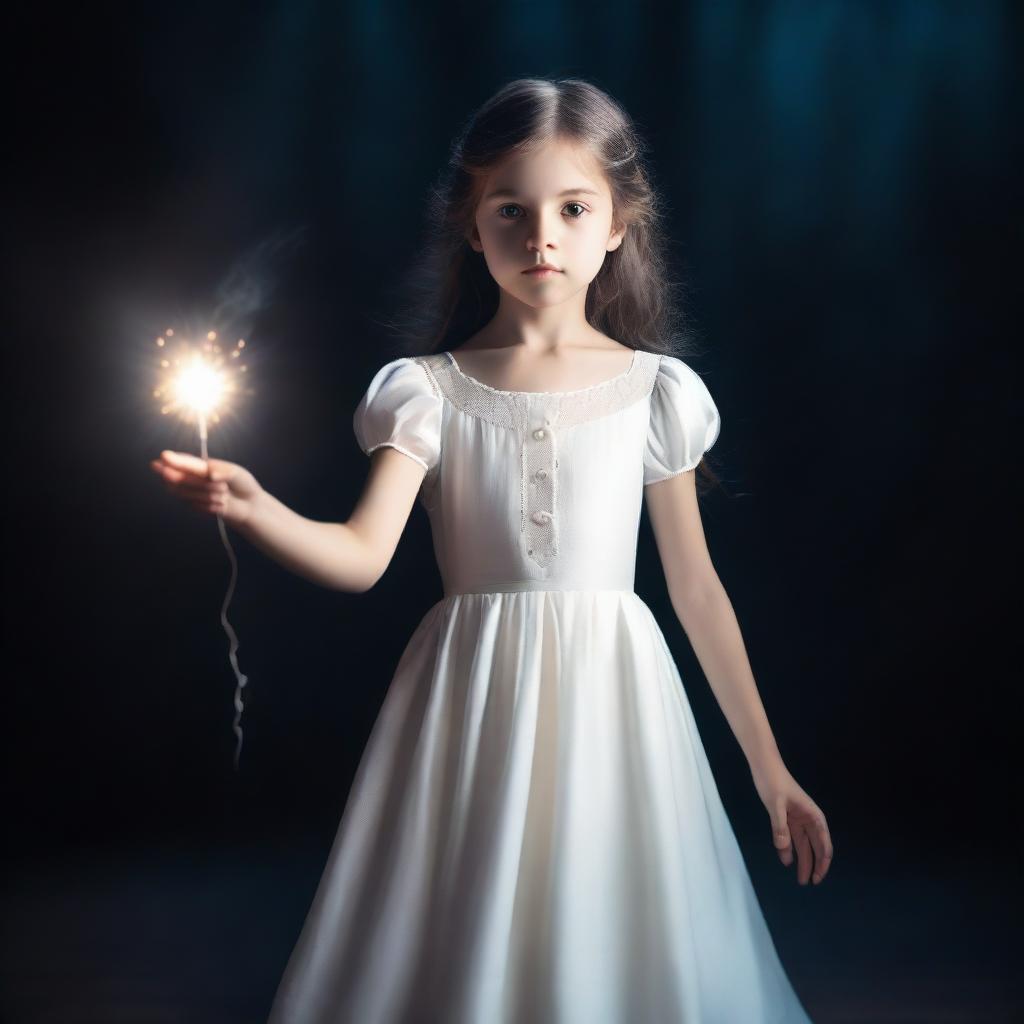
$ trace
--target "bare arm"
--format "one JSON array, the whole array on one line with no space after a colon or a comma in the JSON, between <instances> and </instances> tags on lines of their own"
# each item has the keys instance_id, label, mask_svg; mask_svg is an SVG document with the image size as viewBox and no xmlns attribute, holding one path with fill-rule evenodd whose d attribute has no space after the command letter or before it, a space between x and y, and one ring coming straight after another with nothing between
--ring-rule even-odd
<instances>
[{"instance_id":1,"label":"bare arm","mask_svg":"<svg viewBox=\"0 0 1024 1024\"><path fill-rule=\"evenodd\" d=\"M252 544L288 570L319 585L349 592L366 592L380 579L390 562L409 517L425 471L419 463L391 447L378 448L372 455L366 484L349 518L343 522L322 522L303 517L261 487L245 468L223 460L211 459L208 466L200 459L183 453L165 452L150 464L162 476L170 489L202 512L219 514Z\"/></svg>"},{"instance_id":2,"label":"bare arm","mask_svg":"<svg viewBox=\"0 0 1024 1024\"><path fill-rule=\"evenodd\" d=\"M782 759L758 692L734 609L713 565L706 544L695 489L694 473L690 471L645 487L645 495L672 606L692 646L718 702L752 769L767 766Z\"/></svg>"},{"instance_id":3,"label":"bare arm","mask_svg":"<svg viewBox=\"0 0 1024 1024\"><path fill-rule=\"evenodd\" d=\"M800 859L798 880L805 885L814 864L814 881L821 881L831 861L833 849L824 814L792 777L784 765L758 691L735 612L710 558L700 516L693 470L647 485L644 493L673 608L690 642L718 702L747 759L757 789L771 817L776 848L784 864L792 863L791 835Z\"/></svg>"}]
</instances>

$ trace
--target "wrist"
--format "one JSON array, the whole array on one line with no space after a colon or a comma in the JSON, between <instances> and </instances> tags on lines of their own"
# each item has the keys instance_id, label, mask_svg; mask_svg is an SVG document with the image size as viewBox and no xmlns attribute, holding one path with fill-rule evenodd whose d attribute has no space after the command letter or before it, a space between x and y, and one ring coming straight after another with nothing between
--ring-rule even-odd
<instances>
[{"instance_id":1,"label":"wrist","mask_svg":"<svg viewBox=\"0 0 1024 1024\"><path fill-rule=\"evenodd\" d=\"M249 538L260 532L262 527L271 511L272 496L261 487L254 495L246 501L246 516L234 524L238 531Z\"/></svg>"},{"instance_id":2,"label":"wrist","mask_svg":"<svg viewBox=\"0 0 1024 1024\"><path fill-rule=\"evenodd\" d=\"M783 760L776 744L773 739L757 746L747 753L747 760L751 773L757 777L762 777L786 770Z\"/></svg>"}]
</instances>

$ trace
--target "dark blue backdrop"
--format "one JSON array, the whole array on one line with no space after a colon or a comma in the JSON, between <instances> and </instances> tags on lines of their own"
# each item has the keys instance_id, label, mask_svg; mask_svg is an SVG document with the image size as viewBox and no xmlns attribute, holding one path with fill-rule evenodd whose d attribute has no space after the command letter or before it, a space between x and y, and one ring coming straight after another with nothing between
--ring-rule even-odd
<instances>
[{"instance_id":1,"label":"dark blue backdrop","mask_svg":"<svg viewBox=\"0 0 1024 1024\"><path fill-rule=\"evenodd\" d=\"M211 453L243 463L281 500L313 519L347 518L368 469L351 433L351 414L371 375L395 350L383 327L422 237L427 194L461 122L506 79L532 74L587 77L623 101L647 137L694 329L695 358L724 419L714 464L729 486L703 505L711 553L734 604L783 758L829 817L837 858L824 887L804 890L780 867L745 763L672 613L646 521L636 581L676 654L720 787L786 960L816 1019L868 1020L877 1008L973 1006L963 1020L1009 1019L1020 991L1011 989L1008 896L1016 896L1021 847L1006 813L1016 792L1020 657L1013 657L1016 451L1010 432L1020 410L1016 337L1019 141L1010 76L1019 54L1019 5L908 2L596 4L202 3L20 14L8 40L17 60L7 127L18 181L8 194L5 617L8 880L21 915L4 954L12 1008L46 1003L36 978L52 928L65 928L95 876L110 880L113 904L93 907L117 946L78 957L60 962L68 978L117 978L158 949L167 971L189 971L197 926L165 888L145 889L151 916L133 919L123 885L160 856L191 884L213 877L227 909L211 914L231 1009L212 1013L199 979L165 998L193 1020L259 1019L301 922L373 719L406 639L440 593L426 519L418 505L389 572L368 595L334 594L287 574L233 534L241 571L230 613L248 680L242 774L231 773L234 680L218 615L229 569L215 527L169 500L146 464L162 447L195 448L189 431L159 416L149 392L153 337L170 324L204 321L226 279L256 266L261 287L246 325L254 396L211 439ZM150 940L127 943L118 923L130 919Z\"/></svg>"}]
</instances>

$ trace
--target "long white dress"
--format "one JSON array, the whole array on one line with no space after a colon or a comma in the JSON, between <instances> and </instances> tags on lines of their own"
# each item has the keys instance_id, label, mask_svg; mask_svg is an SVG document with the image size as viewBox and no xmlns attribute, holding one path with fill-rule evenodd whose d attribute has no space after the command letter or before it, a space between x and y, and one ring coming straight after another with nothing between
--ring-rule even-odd
<instances>
[{"instance_id":1,"label":"long white dress","mask_svg":"<svg viewBox=\"0 0 1024 1024\"><path fill-rule=\"evenodd\" d=\"M404 649L357 771L321 881L275 998L268 1024L808 1024L809 1020L782 967L716 787L678 670L651 610L634 591L635 556L644 485L692 469L719 434L719 413L701 378L677 357L637 350L627 371L596 386L564 392L516 392L494 389L462 372L449 352L393 359L376 372L354 414L355 434L363 452L389 444L426 467L420 498L428 513L445 596L426 612Z\"/></svg>"}]
</instances>

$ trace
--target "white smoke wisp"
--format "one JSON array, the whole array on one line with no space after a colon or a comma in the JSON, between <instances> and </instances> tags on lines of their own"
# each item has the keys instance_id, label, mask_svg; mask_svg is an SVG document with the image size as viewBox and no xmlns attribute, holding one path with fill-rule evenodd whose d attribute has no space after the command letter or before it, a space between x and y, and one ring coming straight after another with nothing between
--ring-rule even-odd
<instances>
[{"instance_id":1,"label":"white smoke wisp","mask_svg":"<svg viewBox=\"0 0 1024 1024\"><path fill-rule=\"evenodd\" d=\"M211 319L215 324L230 328L231 332L250 332L254 317L266 307L277 283L278 271L281 262L292 255L305 239L306 227L302 225L289 229L279 231L255 245L236 262L217 287L215 293L217 304Z\"/></svg>"}]
</instances>

